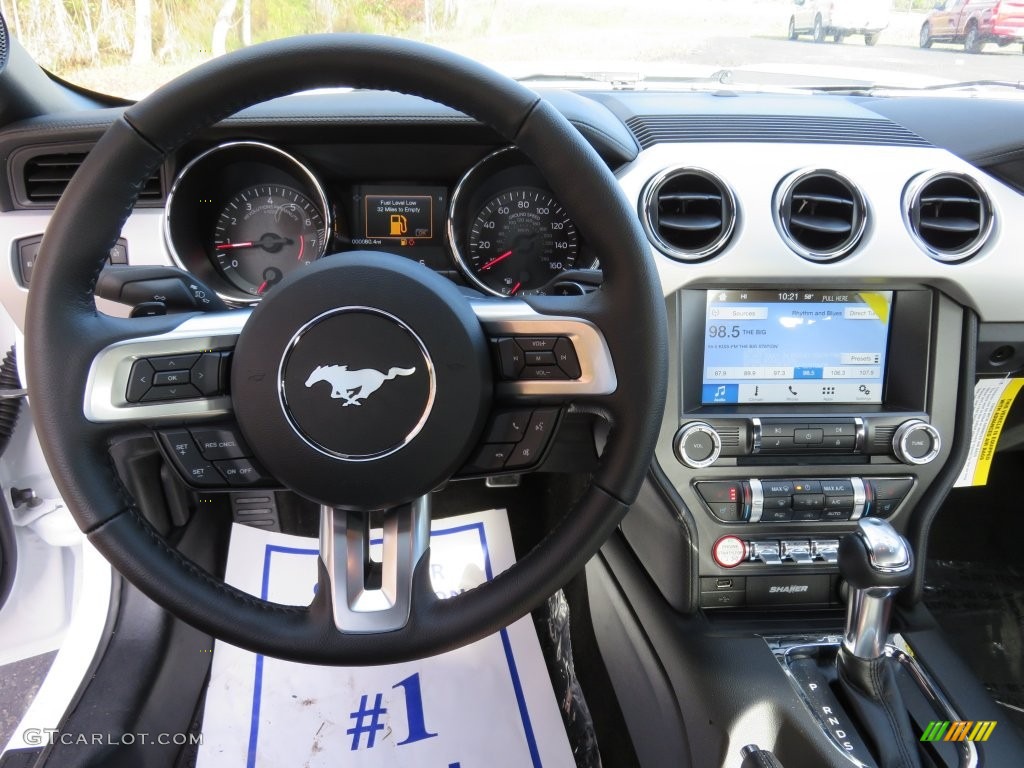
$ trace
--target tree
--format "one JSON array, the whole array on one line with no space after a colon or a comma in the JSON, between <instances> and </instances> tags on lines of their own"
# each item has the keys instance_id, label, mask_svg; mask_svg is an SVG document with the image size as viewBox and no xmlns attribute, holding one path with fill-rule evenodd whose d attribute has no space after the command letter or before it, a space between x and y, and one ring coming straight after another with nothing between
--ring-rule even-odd
<instances>
[{"instance_id":1,"label":"tree","mask_svg":"<svg viewBox=\"0 0 1024 768\"><path fill-rule=\"evenodd\" d=\"M152 13L151 0L135 0L135 12L134 37L131 60L131 65L147 65L151 63L153 54L152 47Z\"/></svg>"},{"instance_id":2,"label":"tree","mask_svg":"<svg viewBox=\"0 0 1024 768\"><path fill-rule=\"evenodd\" d=\"M217 16L213 31L211 48L213 56L218 56L226 53L226 45L227 37L237 5L237 0L225 0Z\"/></svg>"}]
</instances>

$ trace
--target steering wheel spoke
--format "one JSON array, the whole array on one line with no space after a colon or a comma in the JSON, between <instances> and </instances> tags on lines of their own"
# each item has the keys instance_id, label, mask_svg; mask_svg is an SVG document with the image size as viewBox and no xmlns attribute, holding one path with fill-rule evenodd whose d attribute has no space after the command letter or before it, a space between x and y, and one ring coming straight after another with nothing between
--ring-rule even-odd
<instances>
[{"instance_id":1,"label":"steering wheel spoke","mask_svg":"<svg viewBox=\"0 0 1024 768\"><path fill-rule=\"evenodd\" d=\"M170 420L182 421L228 415L231 411L231 402L227 392L227 375L232 349L250 313L247 309L228 312L194 315L170 330L154 335L122 337L102 348L93 360L88 373L83 407L86 419L95 423L151 423Z\"/></svg>"},{"instance_id":2,"label":"steering wheel spoke","mask_svg":"<svg viewBox=\"0 0 1024 768\"><path fill-rule=\"evenodd\" d=\"M331 612L336 630L347 635L397 631L407 624L411 612L413 576L429 545L431 504L429 494L382 513L381 562L371 560L370 547L377 542L371 540L371 514L366 511L347 511L328 506L321 506L320 541L320 557L323 564L317 590L327 590L330 597Z\"/></svg>"}]
</instances>

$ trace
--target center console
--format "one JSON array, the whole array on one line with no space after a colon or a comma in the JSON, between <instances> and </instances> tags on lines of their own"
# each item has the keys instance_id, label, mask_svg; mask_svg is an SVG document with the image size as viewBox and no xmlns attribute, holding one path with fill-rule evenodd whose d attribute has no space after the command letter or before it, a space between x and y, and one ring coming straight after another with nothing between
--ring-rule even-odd
<instances>
[{"instance_id":1,"label":"center console","mask_svg":"<svg viewBox=\"0 0 1024 768\"><path fill-rule=\"evenodd\" d=\"M754 609L840 606L837 542L863 518L882 517L902 532L913 508L937 476L953 443L963 316L960 307L936 291L888 284L816 287L716 286L683 290L670 297L670 396L657 453L664 484L692 528L689 554L698 586L689 599L697 605L675 605L679 609Z\"/></svg>"}]
</instances>

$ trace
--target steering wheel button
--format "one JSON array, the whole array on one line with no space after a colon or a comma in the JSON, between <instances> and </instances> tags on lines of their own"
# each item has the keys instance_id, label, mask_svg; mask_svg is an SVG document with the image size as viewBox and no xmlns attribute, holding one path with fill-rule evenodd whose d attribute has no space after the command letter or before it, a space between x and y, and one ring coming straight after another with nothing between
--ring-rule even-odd
<instances>
[{"instance_id":1,"label":"steering wheel button","mask_svg":"<svg viewBox=\"0 0 1024 768\"><path fill-rule=\"evenodd\" d=\"M543 351L538 352L534 351L526 351L525 357L527 366L546 365L544 366L556 365L555 357L553 352Z\"/></svg>"},{"instance_id":2,"label":"steering wheel button","mask_svg":"<svg viewBox=\"0 0 1024 768\"><path fill-rule=\"evenodd\" d=\"M515 341L524 351L553 351L558 337L516 337Z\"/></svg>"},{"instance_id":3,"label":"steering wheel button","mask_svg":"<svg viewBox=\"0 0 1024 768\"><path fill-rule=\"evenodd\" d=\"M189 370L181 370L179 371L164 371L156 372L153 378L153 386L189 384L190 382Z\"/></svg>"},{"instance_id":4,"label":"steering wheel button","mask_svg":"<svg viewBox=\"0 0 1024 768\"><path fill-rule=\"evenodd\" d=\"M211 396L222 393L223 389L221 381L221 367L222 355L218 353L207 353L202 355L196 363L192 366L190 378L191 383L204 395Z\"/></svg>"},{"instance_id":5,"label":"steering wheel button","mask_svg":"<svg viewBox=\"0 0 1024 768\"><path fill-rule=\"evenodd\" d=\"M188 370L197 362L200 356L199 354L188 354L184 355L167 356L148 358L149 362L153 367L157 371Z\"/></svg>"},{"instance_id":6,"label":"steering wheel button","mask_svg":"<svg viewBox=\"0 0 1024 768\"><path fill-rule=\"evenodd\" d=\"M153 384L154 369L147 360L142 359L135 362L132 367L127 386L126 399L129 402L140 402Z\"/></svg>"},{"instance_id":7,"label":"steering wheel button","mask_svg":"<svg viewBox=\"0 0 1024 768\"><path fill-rule=\"evenodd\" d=\"M532 413L530 410L519 410L515 411L508 411L495 414L485 434L485 442L490 443L518 443L524 435Z\"/></svg>"},{"instance_id":8,"label":"steering wheel button","mask_svg":"<svg viewBox=\"0 0 1024 768\"><path fill-rule=\"evenodd\" d=\"M157 402L181 400L186 399L197 398L201 396L200 391L193 386L185 385L154 386L142 397L141 402Z\"/></svg>"},{"instance_id":9,"label":"steering wheel button","mask_svg":"<svg viewBox=\"0 0 1024 768\"><path fill-rule=\"evenodd\" d=\"M488 444L481 447L465 467L466 472L491 472L501 470L512 454L515 447L514 443L501 443L499 444Z\"/></svg>"},{"instance_id":10,"label":"steering wheel button","mask_svg":"<svg viewBox=\"0 0 1024 768\"><path fill-rule=\"evenodd\" d=\"M562 369L554 365L540 365L532 366L528 365L522 371L519 376L519 380L535 380L539 381L548 380L566 380L568 377Z\"/></svg>"},{"instance_id":11,"label":"steering wheel button","mask_svg":"<svg viewBox=\"0 0 1024 768\"><path fill-rule=\"evenodd\" d=\"M240 437L233 430L218 428L205 428L201 429L192 429L191 433L205 459L218 460L242 458L249 455L249 450Z\"/></svg>"},{"instance_id":12,"label":"steering wheel button","mask_svg":"<svg viewBox=\"0 0 1024 768\"><path fill-rule=\"evenodd\" d=\"M522 349L516 344L515 340L509 338L498 340L497 346L499 365L503 378L508 379L517 379L525 364L525 355Z\"/></svg>"},{"instance_id":13,"label":"steering wheel button","mask_svg":"<svg viewBox=\"0 0 1024 768\"><path fill-rule=\"evenodd\" d=\"M559 338L555 344L554 352L557 365L565 372L570 379L578 379L581 375L581 368L575 348L572 342L567 338Z\"/></svg>"},{"instance_id":14,"label":"steering wheel button","mask_svg":"<svg viewBox=\"0 0 1024 768\"><path fill-rule=\"evenodd\" d=\"M167 454L188 483L194 486L207 488L216 487L222 487L224 483L223 479L217 472L212 464L204 459L189 432L185 430L174 430L159 433L159 438Z\"/></svg>"},{"instance_id":15,"label":"steering wheel button","mask_svg":"<svg viewBox=\"0 0 1024 768\"><path fill-rule=\"evenodd\" d=\"M514 448L512 455L506 464L505 468L520 468L530 466L537 463L553 433L558 414L558 409L546 408L534 411L523 439Z\"/></svg>"},{"instance_id":16,"label":"steering wheel button","mask_svg":"<svg viewBox=\"0 0 1024 768\"><path fill-rule=\"evenodd\" d=\"M267 479L259 469L248 459L242 458L224 461L216 461L214 465L232 487L262 485L267 483Z\"/></svg>"}]
</instances>

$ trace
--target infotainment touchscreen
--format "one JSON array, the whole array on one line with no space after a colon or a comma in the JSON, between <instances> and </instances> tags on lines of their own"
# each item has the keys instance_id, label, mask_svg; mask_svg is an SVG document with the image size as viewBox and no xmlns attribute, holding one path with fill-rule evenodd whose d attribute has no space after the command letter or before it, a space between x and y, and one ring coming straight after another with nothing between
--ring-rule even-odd
<instances>
[{"instance_id":1,"label":"infotainment touchscreen","mask_svg":"<svg viewBox=\"0 0 1024 768\"><path fill-rule=\"evenodd\" d=\"M707 292L704 338L702 404L881 403L892 302L892 291L792 290L728 290Z\"/></svg>"}]
</instances>

